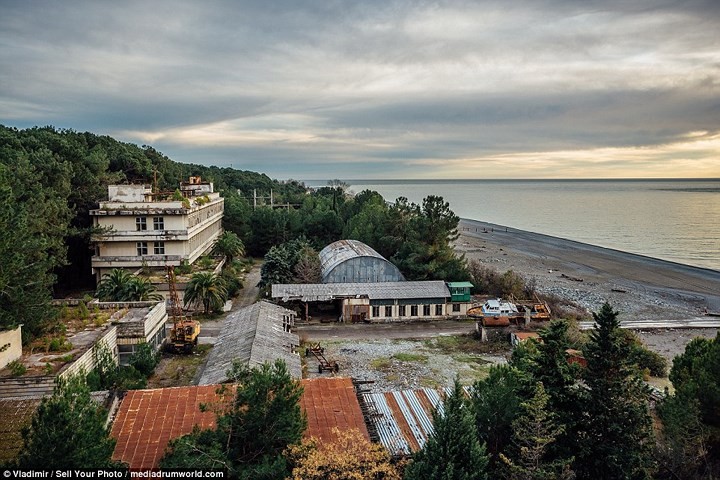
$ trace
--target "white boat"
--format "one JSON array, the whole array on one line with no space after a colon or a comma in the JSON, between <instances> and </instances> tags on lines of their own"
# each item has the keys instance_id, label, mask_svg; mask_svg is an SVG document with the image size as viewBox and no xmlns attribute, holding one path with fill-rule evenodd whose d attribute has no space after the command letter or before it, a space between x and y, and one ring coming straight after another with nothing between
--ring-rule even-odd
<instances>
[{"instance_id":1,"label":"white boat","mask_svg":"<svg viewBox=\"0 0 720 480\"><path fill-rule=\"evenodd\" d=\"M511 317L515 317L520 315L519 311L514 303L507 302L500 299L490 299L483 304L481 310L483 316Z\"/></svg>"}]
</instances>

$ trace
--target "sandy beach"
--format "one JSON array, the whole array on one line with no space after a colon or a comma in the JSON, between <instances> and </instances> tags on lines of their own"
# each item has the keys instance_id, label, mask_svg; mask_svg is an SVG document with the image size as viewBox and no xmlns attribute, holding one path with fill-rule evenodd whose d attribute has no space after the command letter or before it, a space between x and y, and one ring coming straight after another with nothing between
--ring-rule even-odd
<instances>
[{"instance_id":1,"label":"sandy beach","mask_svg":"<svg viewBox=\"0 0 720 480\"><path fill-rule=\"evenodd\" d=\"M596 311L606 300L619 312L621 321L670 322L679 326L685 321L697 319L712 320L704 313L720 311L720 272L623 252L479 221L462 219L458 228L460 236L455 243L456 252L464 253L468 260L474 259L501 272L511 270L534 282L538 292L555 295L573 302L588 311ZM673 327L666 339L661 330L641 333L647 344L669 358L682 351L687 341L697 335L714 337L718 329L708 328L684 330L680 336Z\"/></svg>"}]
</instances>

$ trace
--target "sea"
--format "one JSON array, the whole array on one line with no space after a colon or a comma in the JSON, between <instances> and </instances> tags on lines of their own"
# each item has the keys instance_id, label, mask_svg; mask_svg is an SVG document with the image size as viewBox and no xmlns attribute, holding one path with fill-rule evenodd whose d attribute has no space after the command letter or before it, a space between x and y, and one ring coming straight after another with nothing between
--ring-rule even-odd
<instances>
[{"instance_id":1,"label":"sea","mask_svg":"<svg viewBox=\"0 0 720 480\"><path fill-rule=\"evenodd\" d=\"M720 179L665 180L345 180L351 192L358 193L367 189L378 191L389 203L402 196L419 205L427 195L441 195L459 217L535 232L689 265L720 271ZM325 186L328 181L313 180L304 182L309 186Z\"/></svg>"}]
</instances>

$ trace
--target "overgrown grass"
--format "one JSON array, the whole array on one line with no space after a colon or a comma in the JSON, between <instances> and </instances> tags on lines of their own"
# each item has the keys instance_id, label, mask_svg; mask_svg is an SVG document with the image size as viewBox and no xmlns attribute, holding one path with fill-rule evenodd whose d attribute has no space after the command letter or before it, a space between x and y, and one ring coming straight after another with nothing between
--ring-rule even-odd
<instances>
[{"instance_id":1,"label":"overgrown grass","mask_svg":"<svg viewBox=\"0 0 720 480\"><path fill-rule=\"evenodd\" d=\"M392 362L390 358L380 357L382 358L377 358L370 361L370 367L377 370L387 370L392 366Z\"/></svg>"},{"instance_id":2,"label":"overgrown grass","mask_svg":"<svg viewBox=\"0 0 720 480\"><path fill-rule=\"evenodd\" d=\"M428 360L428 356L420 354L405 353L401 352L393 355L392 358L400 361L407 362L419 362L426 363Z\"/></svg>"},{"instance_id":3,"label":"overgrown grass","mask_svg":"<svg viewBox=\"0 0 720 480\"><path fill-rule=\"evenodd\" d=\"M206 344L201 344L195 347L193 354L186 355L176 354L165 354L156 368L154 373L148 380L148 388L161 388L177 386L189 386L193 384L193 380L199 368L203 363L212 347L212 345Z\"/></svg>"}]
</instances>

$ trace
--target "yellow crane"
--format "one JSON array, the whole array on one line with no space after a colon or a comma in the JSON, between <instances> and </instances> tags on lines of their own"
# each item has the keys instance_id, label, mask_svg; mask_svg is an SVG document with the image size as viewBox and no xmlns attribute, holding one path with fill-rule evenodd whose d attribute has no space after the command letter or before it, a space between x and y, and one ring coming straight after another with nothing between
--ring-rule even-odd
<instances>
[{"instance_id":1,"label":"yellow crane","mask_svg":"<svg viewBox=\"0 0 720 480\"><path fill-rule=\"evenodd\" d=\"M167 276L169 288L170 302L170 318L173 324L170 334L168 348L178 352L191 353L197 344L200 331L200 323L184 316L181 308L179 299L176 288L176 280L173 266L167 266Z\"/></svg>"}]
</instances>

